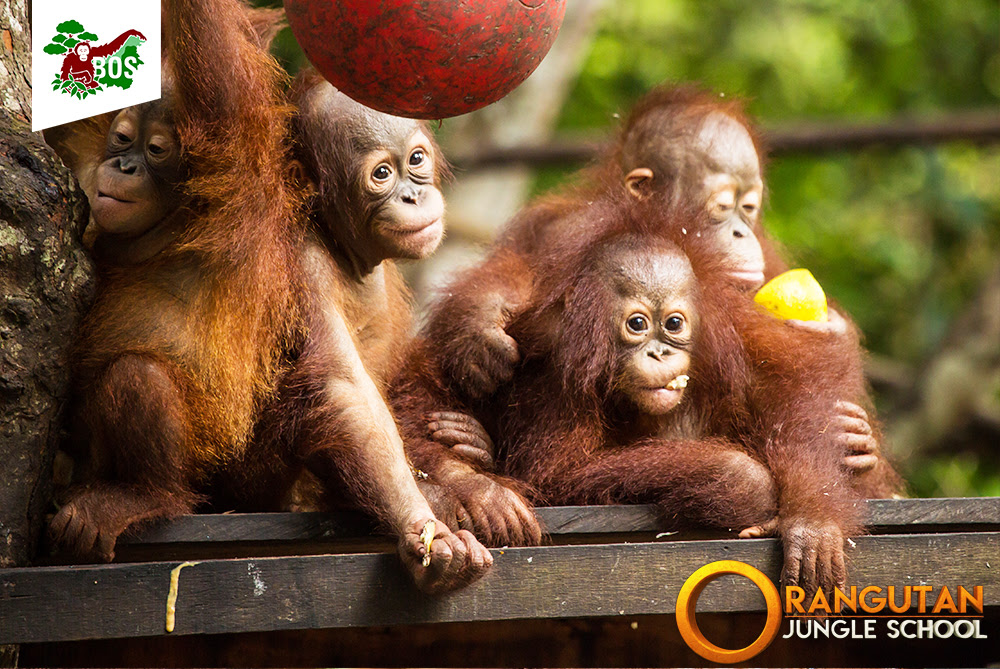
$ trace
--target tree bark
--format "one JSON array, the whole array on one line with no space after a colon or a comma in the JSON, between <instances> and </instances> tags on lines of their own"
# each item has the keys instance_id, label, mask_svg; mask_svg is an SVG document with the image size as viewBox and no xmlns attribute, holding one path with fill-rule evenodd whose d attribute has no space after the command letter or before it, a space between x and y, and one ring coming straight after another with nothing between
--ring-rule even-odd
<instances>
[{"instance_id":1,"label":"tree bark","mask_svg":"<svg viewBox=\"0 0 1000 669\"><path fill-rule=\"evenodd\" d=\"M6 110L20 120L26 121L30 120L31 79L30 34L28 8L29 0L8 0L4 3L0 3L0 107Z\"/></svg>"},{"instance_id":2,"label":"tree bark","mask_svg":"<svg viewBox=\"0 0 1000 669\"><path fill-rule=\"evenodd\" d=\"M87 214L86 199L75 178L38 134L30 133L30 33L26 0L10 0L0 5L0 463L0 568L28 565L35 556L44 513L50 501L52 459L64 433L65 406L69 381L69 352L78 322L92 295L92 266L80 243ZM0 666L17 666L17 646L0 646Z\"/></svg>"},{"instance_id":3,"label":"tree bark","mask_svg":"<svg viewBox=\"0 0 1000 669\"><path fill-rule=\"evenodd\" d=\"M80 243L86 211L85 198L74 177L41 139L4 110L0 112L0 297L0 460L5 466L0 482L0 567L27 564L34 555L40 518L48 498L45 484L50 477L51 460L61 437L63 407L68 387L69 351L77 324L91 293L92 267Z\"/></svg>"}]
</instances>

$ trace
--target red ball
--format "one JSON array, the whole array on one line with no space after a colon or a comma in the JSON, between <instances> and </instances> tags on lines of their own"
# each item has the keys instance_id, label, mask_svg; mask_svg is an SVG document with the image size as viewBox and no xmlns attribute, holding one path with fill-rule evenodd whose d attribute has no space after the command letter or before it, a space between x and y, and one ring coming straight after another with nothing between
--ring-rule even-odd
<instances>
[{"instance_id":1,"label":"red ball","mask_svg":"<svg viewBox=\"0 0 1000 669\"><path fill-rule=\"evenodd\" d=\"M555 40L565 12L565 0L286 0L284 5L291 28L308 58L326 79L350 97L371 108L398 116L428 119L438 119L470 112L500 99L526 79L535 70Z\"/></svg>"}]
</instances>

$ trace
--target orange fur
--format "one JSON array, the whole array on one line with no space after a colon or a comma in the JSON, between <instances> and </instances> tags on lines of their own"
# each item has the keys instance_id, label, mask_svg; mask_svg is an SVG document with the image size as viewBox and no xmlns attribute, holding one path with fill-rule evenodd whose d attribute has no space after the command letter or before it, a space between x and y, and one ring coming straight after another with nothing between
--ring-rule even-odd
<instances>
[{"instance_id":1,"label":"orange fur","mask_svg":"<svg viewBox=\"0 0 1000 669\"><path fill-rule=\"evenodd\" d=\"M53 535L82 557L110 559L117 535L136 524L193 510L199 488L213 472L242 458L264 404L271 401L298 325L296 255L301 234L296 219L300 199L286 184L285 138L291 110L282 97L283 72L259 44L246 7L236 0L174 0L164 3L167 92L161 105L167 105L178 135L186 174L176 236L152 257L134 264L113 255L100 257L98 297L81 330L75 361L78 413L89 428L92 472L86 488L74 494L53 522ZM101 122L75 126L67 154L84 180L105 156Z\"/></svg>"}]
</instances>

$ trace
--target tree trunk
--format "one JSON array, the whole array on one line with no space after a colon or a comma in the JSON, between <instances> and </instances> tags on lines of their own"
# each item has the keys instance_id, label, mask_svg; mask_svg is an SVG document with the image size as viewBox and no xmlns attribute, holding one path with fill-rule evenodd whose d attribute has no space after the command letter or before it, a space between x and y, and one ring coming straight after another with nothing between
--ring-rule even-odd
<instances>
[{"instance_id":1,"label":"tree trunk","mask_svg":"<svg viewBox=\"0 0 1000 669\"><path fill-rule=\"evenodd\" d=\"M30 29L28 18L28 0L8 0L0 5L0 106L22 121L28 121L30 117L31 85ZM8 131L5 125L0 130Z\"/></svg>"},{"instance_id":2,"label":"tree trunk","mask_svg":"<svg viewBox=\"0 0 1000 669\"><path fill-rule=\"evenodd\" d=\"M10 0L0 5L0 463L0 568L28 565L36 553L44 513L50 501L52 458L64 433L65 403L69 381L69 350L78 323L92 293L92 267L80 243L87 213L86 199L75 178L38 134L30 133L30 33L26 0ZM0 666L17 666L17 647L0 645Z\"/></svg>"}]
</instances>

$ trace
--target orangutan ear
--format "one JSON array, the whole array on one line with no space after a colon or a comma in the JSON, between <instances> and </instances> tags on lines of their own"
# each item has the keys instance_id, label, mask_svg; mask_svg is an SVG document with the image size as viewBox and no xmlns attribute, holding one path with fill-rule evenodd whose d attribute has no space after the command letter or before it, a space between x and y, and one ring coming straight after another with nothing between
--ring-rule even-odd
<instances>
[{"instance_id":1,"label":"orangutan ear","mask_svg":"<svg viewBox=\"0 0 1000 669\"><path fill-rule=\"evenodd\" d=\"M643 199L651 194L652 190L652 182L654 177L654 173L650 168L640 167L632 170L625 178L625 184L626 188L631 195L639 199Z\"/></svg>"}]
</instances>

